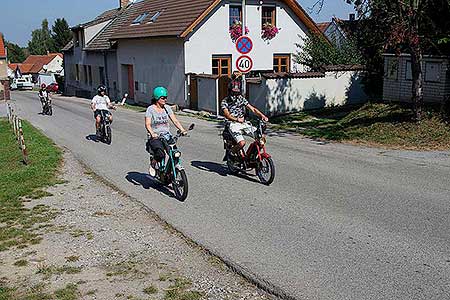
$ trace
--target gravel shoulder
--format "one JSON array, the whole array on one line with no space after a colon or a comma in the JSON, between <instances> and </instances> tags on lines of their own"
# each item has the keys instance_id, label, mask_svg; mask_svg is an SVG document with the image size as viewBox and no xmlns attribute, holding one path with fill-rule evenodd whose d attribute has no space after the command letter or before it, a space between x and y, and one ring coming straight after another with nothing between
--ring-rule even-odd
<instances>
[{"instance_id":1,"label":"gravel shoulder","mask_svg":"<svg viewBox=\"0 0 450 300\"><path fill-rule=\"evenodd\" d=\"M67 286L75 287L77 299L275 299L230 270L222 262L194 244L185 239L132 199L101 182L95 175L79 163L69 151L65 151L61 177L62 183L47 190L52 196L34 200L24 199L27 207L46 205L58 212L55 219L44 227L43 239L39 244L20 249L13 249L0 252L0 284L15 288L16 296L22 293L52 293Z\"/></svg>"}]
</instances>

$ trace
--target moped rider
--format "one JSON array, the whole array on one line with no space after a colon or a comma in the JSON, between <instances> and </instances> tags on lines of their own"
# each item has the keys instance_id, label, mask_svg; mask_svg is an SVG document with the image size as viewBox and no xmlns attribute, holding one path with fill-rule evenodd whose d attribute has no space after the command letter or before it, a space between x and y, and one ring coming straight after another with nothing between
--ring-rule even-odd
<instances>
[{"instance_id":1,"label":"moped rider","mask_svg":"<svg viewBox=\"0 0 450 300\"><path fill-rule=\"evenodd\" d=\"M152 105L147 108L145 118L145 126L148 133L147 151L152 151L153 155L151 159L149 170L149 174L154 177L156 174L158 163L162 161L166 154L165 149L160 137L170 140L172 136L170 132L170 124L169 120L181 131L182 135L186 135L187 132L178 120L170 106L166 104L168 97L168 90L164 87L156 87L153 91Z\"/></svg>"},{"instance_id":2,"label":"moped rider","mask_svg":"<svg viewBox=\"0 0 450 300\"><path fill-rule=\"evenodd\" d=\"M40 89L38 93L40 101L41 101L42 109L42 113L44 113L44 108L46 104L46 103L51 101L50 95L46 88L47 87L45 83L42 83L40 87Z\"/></svg>"},{"instance_id":3,"label":"moped rider","mask_svg":"<svg viewBox=\"0 0 450 300\"><path fill-rule=\"evenodd\" d=\"M245 122L245 113L247 109L263 120L264 122L268 122L268 117L266 116L256 108L250 104L246 98L242 94L242 81L240 72L235 71L232 75L232 79L228 86L228 96L221 101L221 108L223 111L225 117L229 123L228 128L236 143L236 144L232 149L232 155L238 155L241 149L245 148L245 142L244 135L251 135L254 130L253 126Z\"/></svg>"},{"instance_id":4,"label":"moped rider","mask_svg":"<svg viewBox=\"0 0 450 300\"><path fill-rule=\"evenodd\" d=\"M101 112L103 111L111 124L113 120L112 114L109 110L110 108L115 110L115 107L111 102L110 98L106 95L106 87L102 85L100 85L97 90L97 95L93 97L92 101L91 102L91 108L94 113L94 117L96 124L96 131L97 137L99 134L100 125L101 119Z\"/></svg>"}]
</instances>

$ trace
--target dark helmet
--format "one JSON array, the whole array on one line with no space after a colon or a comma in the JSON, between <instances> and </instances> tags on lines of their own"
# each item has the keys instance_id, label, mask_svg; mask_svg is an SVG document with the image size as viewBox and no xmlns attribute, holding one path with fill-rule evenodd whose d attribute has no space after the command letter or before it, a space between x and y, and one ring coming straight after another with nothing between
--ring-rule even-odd
<instances>
[{"instance_id":1,"label":"dark helmet","mask_svg":"<svg viewBox=\"0 0 450 300\"><path fill-rule=\"evenodd\" d=\"M105 92L105 94L107 90L105 86L104 85L100 85L97 90L99 96L100 95L101 95L102 92Z\"/></svg>"},{"instance_id":2,"label":"dark helmet","mask_svg":"<svg viewBox=\"0 0 450 300\"><path fill-rule=\"evenodd\" d=\"M46 84L44 83L41 84L41 89L46 89Z\"/></svg>"},{"instance_id":3,"label":"dark helmet","mask_svg":"<svg viewBox=\"0 0 450 300\"><path fill-rule=\"evenodd\" d=\"M242 73L236 71L232 73L231 80L228 85L228 91L229 95L238 95L242 93Z\"/></svg>"}]
</instances>

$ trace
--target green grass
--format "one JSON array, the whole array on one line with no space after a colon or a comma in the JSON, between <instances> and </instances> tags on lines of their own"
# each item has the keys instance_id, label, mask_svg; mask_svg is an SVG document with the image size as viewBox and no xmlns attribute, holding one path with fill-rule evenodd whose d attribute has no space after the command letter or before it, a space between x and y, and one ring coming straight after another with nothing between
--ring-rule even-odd
<instances>
[{"instance_id":1,"label":"green grass","mask_svg":"<svg viewBox=\"0 0 450 300\"><path fill-rule=\"evenodd\" d=\"M80 293L79 293L77 285L73 284L68 284L63 288L56 291L52 294L44 293L44 285L40 285L33 287L29 288L25 291L21 291L16 288L11 288L4 286L0 286L0 300L75 300L79 299Z\"/></svg>"},{"instance_id":2,"label":"green grass","mask_svg":"<svg viewBox=\"0 0 450 300\"><path fill-rule=\"evenodd\" d=\"M140 112L145 112L147 108L147 107L135 104L128 104L126 103L122 106L118 106L121 107L135 111Z\"/></svg>"},{"instance_id":3,"label":"green grass","mask_svg":"<svg viewBox=\"0 0 450 300\"><path fill-rule=\"evenodd\" d=\"M19 260L17 260L14 264L14 266L23 267L28 265L28 261L23 259Z\"/></svg>"},{"instance_id":4,"label":"green grass","mask_svg":"<svg viewBox=\"0 0 450 300\"><path fill-rule=\"evenodd\" d=\"M22 161L22 155L12 132L6 119L0 119L0 225L0 252L13 247L18 247L22 248L40 241L39 235L32 227L50 221L56 213L42 204L31 209L24 208L21 198L26 197L39 198L49 194L41 190L57 182L56 173L61 161L61 152L50 140L26 121L22 122L29 158L29 165L24 165Z\"/></svg>"},{"instance_id":5,"label":"green grass","mask_svg":"<svg viewBox=\"0 0 450 300\"><path fill-rule=\"evenodd\" d=\"M169 280L173 283L166 289L164 297L165 300L198 300L202 298L203 294L197 291L192 290L188 290L192 285L191 281L183 278L175 278Z\"/></svg>"},{"instance_id":6,"label":"green grass","mask_svg":"<svg viewBox=\"0 0 450 300\"><path fill-rule=\"evenodd\" d=\"M144 293L149 295L158 293L158 288L153 285L151 285L143 289L143 291Z\"/></svg>"},{"instance_id":7,"label":"green grass","mask_svg":"<svg viewBox=\"0 0 450 300\"><path fill-rule=\"evenodd\" d=\"M275 124L275 128L282 129L295 130L309 137L342 142L351 142L368 145L384 146L393 148L427 150L450 150L450 126L442 121L438 113L430 109L427 110L421 122L412 121L413 116L410 110L397 105L389 104L369 104L359 107L345 107L325 109L317 111L302 112L274 118L270 121Z\"/></svg>"},{"instance_id":8,"label":"green grass","mask_svg":"<svg viewBox=\"0 0 450 300\"><path fill-rule=\"evenodd\" d=\"M41 274L47 279L51 277L52 275L69 274L76 274L81 272L82 271L81 267L74 267L65 265L60 267L43 265L39 267L36 273L37 274Z\"/></svg>"}]
</instances>

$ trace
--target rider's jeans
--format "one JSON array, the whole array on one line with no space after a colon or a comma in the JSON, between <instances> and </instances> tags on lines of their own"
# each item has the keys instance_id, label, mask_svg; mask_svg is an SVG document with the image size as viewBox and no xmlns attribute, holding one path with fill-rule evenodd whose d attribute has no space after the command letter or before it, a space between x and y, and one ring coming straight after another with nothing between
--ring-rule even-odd
<instances>
[{"instance_id":1,"label":"rider's jeans","mask_svg":"<svg viewBox=\"0 0 450 300\"><path fill-rule=\"evenodd\" d=\"M235 122L231 122L229 126L230 131L233 137L237 143L238 143L244 140L244 135L251 136L253 136L253 132L257 129L255 127L250 124L244 123Z\"/></svg>"}]
</instances>

